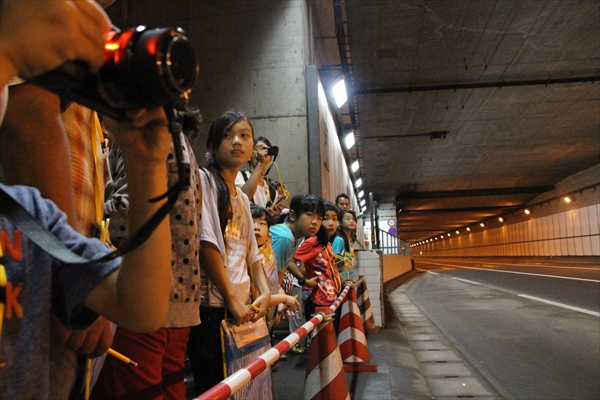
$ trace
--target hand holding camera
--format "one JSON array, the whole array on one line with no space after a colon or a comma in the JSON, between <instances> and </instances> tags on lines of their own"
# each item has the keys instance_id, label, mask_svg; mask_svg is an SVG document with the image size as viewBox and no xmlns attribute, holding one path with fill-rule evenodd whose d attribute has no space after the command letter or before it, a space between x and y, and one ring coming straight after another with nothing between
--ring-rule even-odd
<instances>
[{"instance_id":1,"label":"hand holding camera","mask_svg":"<svg viewBox=\"0 0 600 400\"><path fill-rule=\"evenodd\" d=\"M110 31L110 21L100 6L94 1L65 1L59 0L45 1L42 7L37 2L13 0L3 0L0 4L0 65L2 73L2 86L14 75L28 79L58 67L69 61L80 60L86 63L92 71L97 71L103 63L104 47L104 35Z\"/></svg>"},{"instance_id":2,"label":"hand holding camera","mask_svg":"<svg viewBox=\"0 0 600 400\"><path fill-rule=\"evenodd\" d=\"M143 25L120 32L116 30L109 32L103 44L104 50L104 62L97 73L91 72L88 65L81 61L74 62L33 79L32 83L51 91L68 100L75 101L114 119L123 120L128 119L125 110L133 108L146 108L170 105L180 101L185 101L194 86L198 70L198 65L193 48L181 29L159 28L148 28Z\"/></svg>"}]
</instances>

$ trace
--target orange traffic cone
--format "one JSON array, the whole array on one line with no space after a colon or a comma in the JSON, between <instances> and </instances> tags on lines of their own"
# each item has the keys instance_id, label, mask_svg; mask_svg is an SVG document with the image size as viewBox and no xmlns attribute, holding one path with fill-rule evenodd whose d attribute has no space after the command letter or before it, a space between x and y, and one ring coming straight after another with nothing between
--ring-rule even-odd
<instances>
[{"instance_id":1,"label":"orange traffic cone","mask_svg":"<svg viewBox=\"0 0 600 400\"><path fill-rule=\"evenodd\" d=\"M344 363L365 363L369 361L370 357L362 320L357 302L355 287L352 287L341 305L341 314L338 337L338 340L341 356Z\"/></svg>"},{"instance_id":2,"label":"orange traffic cone","mask_svg":"<svg viewBox=\"0 0 600 400\"><path fill-rule=\"evenodd\" d=\"M306 373L303 400L350 400L350 396L343 365L332 321L324 321L314 329L314 336L310 345ZM332 311L328 308L316 308L315 312L322 312L329 313Z\"/></svg>"},{"instance_id":3,"label":"orange traffic cone","mask_svg":"<svg viewBox=\"0 0 600 400\"><path fill-rule=\"evenodd\" d=\"M376 329L370 301L369 294L367 288L365 276L361 276L358 282L357 292L358 304L364 326L364 330L368 332L372 330Z\"/></svg>"}]
</instances>

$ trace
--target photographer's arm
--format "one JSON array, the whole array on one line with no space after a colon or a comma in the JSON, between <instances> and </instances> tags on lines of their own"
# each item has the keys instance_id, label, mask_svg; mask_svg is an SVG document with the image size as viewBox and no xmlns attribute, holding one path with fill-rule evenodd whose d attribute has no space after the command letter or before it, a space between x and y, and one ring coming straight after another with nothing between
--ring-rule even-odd
<instances>
[{"instance_id":1,"label":"photographer's arm","mask_svg":"<svg viewBox=\"0 0 600 400\"><path fill-rule=\"evenodd\" d=\"M86 306L127 329L138 331L153 331L161 326L167 313L171 276L171 238L168 218L164 218L149 238L138 248L123 257L121 268L108 276L87 295L84 302ZM129 177L128 184L130 206L129 221L129 230L133 232L139 228L165 203L166 199L156 202L148 201L165 193L167 189L167 176L166 159L171 142L171 137L168 131L164 110L157 108L140 112L133 121L119 124L107 120L107 125L119 142Z\"/></svg>"},{"instance_id":2,"label":"photographer's arm","mask_svg":"<svg viewBox=\"0 0 600 400\"><path fill-rule=\"evenodd\" d=\"M6 116L0 130L0 158L8 184L26 185L37 188L45 198L51 199L68 217L69 224L77 229L77 224L69 148L68 140L60 116L60 101L59 97L32 84L22 84L9 87L10 92Z\"/></svg>"}]
</instances>

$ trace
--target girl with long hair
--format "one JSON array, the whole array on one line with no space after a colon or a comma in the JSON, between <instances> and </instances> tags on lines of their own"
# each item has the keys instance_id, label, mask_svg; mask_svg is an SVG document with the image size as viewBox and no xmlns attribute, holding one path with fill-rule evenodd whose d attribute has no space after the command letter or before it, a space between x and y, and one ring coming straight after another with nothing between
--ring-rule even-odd
<instances>
[{"instance_id":1,"label":"girl with long hair","mask_svg":"<svg viewBox=\"0 0 600 400\"><path fill-rule=\"evenodd\" d=\"M257 320L266 314L270 297L270 290L264 274L254 232L254 226L248 198L235 184L235 179L241 167L250 160L253 148L253 128L245 116L239 112L231 111L220 116L211 126L207 140L207 167L201 170L202 190L202 226L200 238L201 248L199 253L201 282L200 325L192 327L188 344L188 353L195 381L196 395L199 395L224 379L221 354L220 325L226 315L234 318L238 325ZM253 300L251 294L252 284L257 290L258 296Z\"/></svg>"}]
</instances>

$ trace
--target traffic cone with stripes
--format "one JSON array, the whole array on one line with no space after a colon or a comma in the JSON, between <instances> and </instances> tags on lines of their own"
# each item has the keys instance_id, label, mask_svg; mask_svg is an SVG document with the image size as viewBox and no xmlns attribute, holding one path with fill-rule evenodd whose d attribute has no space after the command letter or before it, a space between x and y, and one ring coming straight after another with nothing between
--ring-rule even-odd
<instances>
[{"instance_id":1,"label":"traffic cone with stripes","mask_svg":"<svg viewBox=\"0 0 600 400\"><path fill-rule=\"evenodd\" d=\"M303 400L326 400L337 399L350 400L350 396L345 374L344 368L337 341L334 326L332 321L324 321L315 328L314 335L309 348L309 352L307 364ZM328 308L318 308L314 311L329 313L332 311Z\"/></svg>"},{"instance_id":2,"label":"traffic cone with stripes","mask_svg":"<svg viewBox=\"0 0 600 400\"><path fill-rule=\"evenodd\" d=\"M368 346L362 320L357 302L355 287L352 287L341 305L341 313L338 337L338 341L341 355L343 361L346 366L346 372L350 370L354 371L357 369L351 368L346 364L364 364L370 361Z\"/></svg>"},{"instance_id":3,"label":"traffic cone with stripes","mask_svg":"<svg viewBox=\"0 0 600 400\"><path fill-rule=\"evenodd\" d=\"M358 282L357 293L358 304L360 311L364 327L364 330L368 333L372 333L373 331L376 333L380 330L376 328L371 306L368 290L367 289L366 280L364 276L361 276Z\"/></svg>"}]
</instances>

